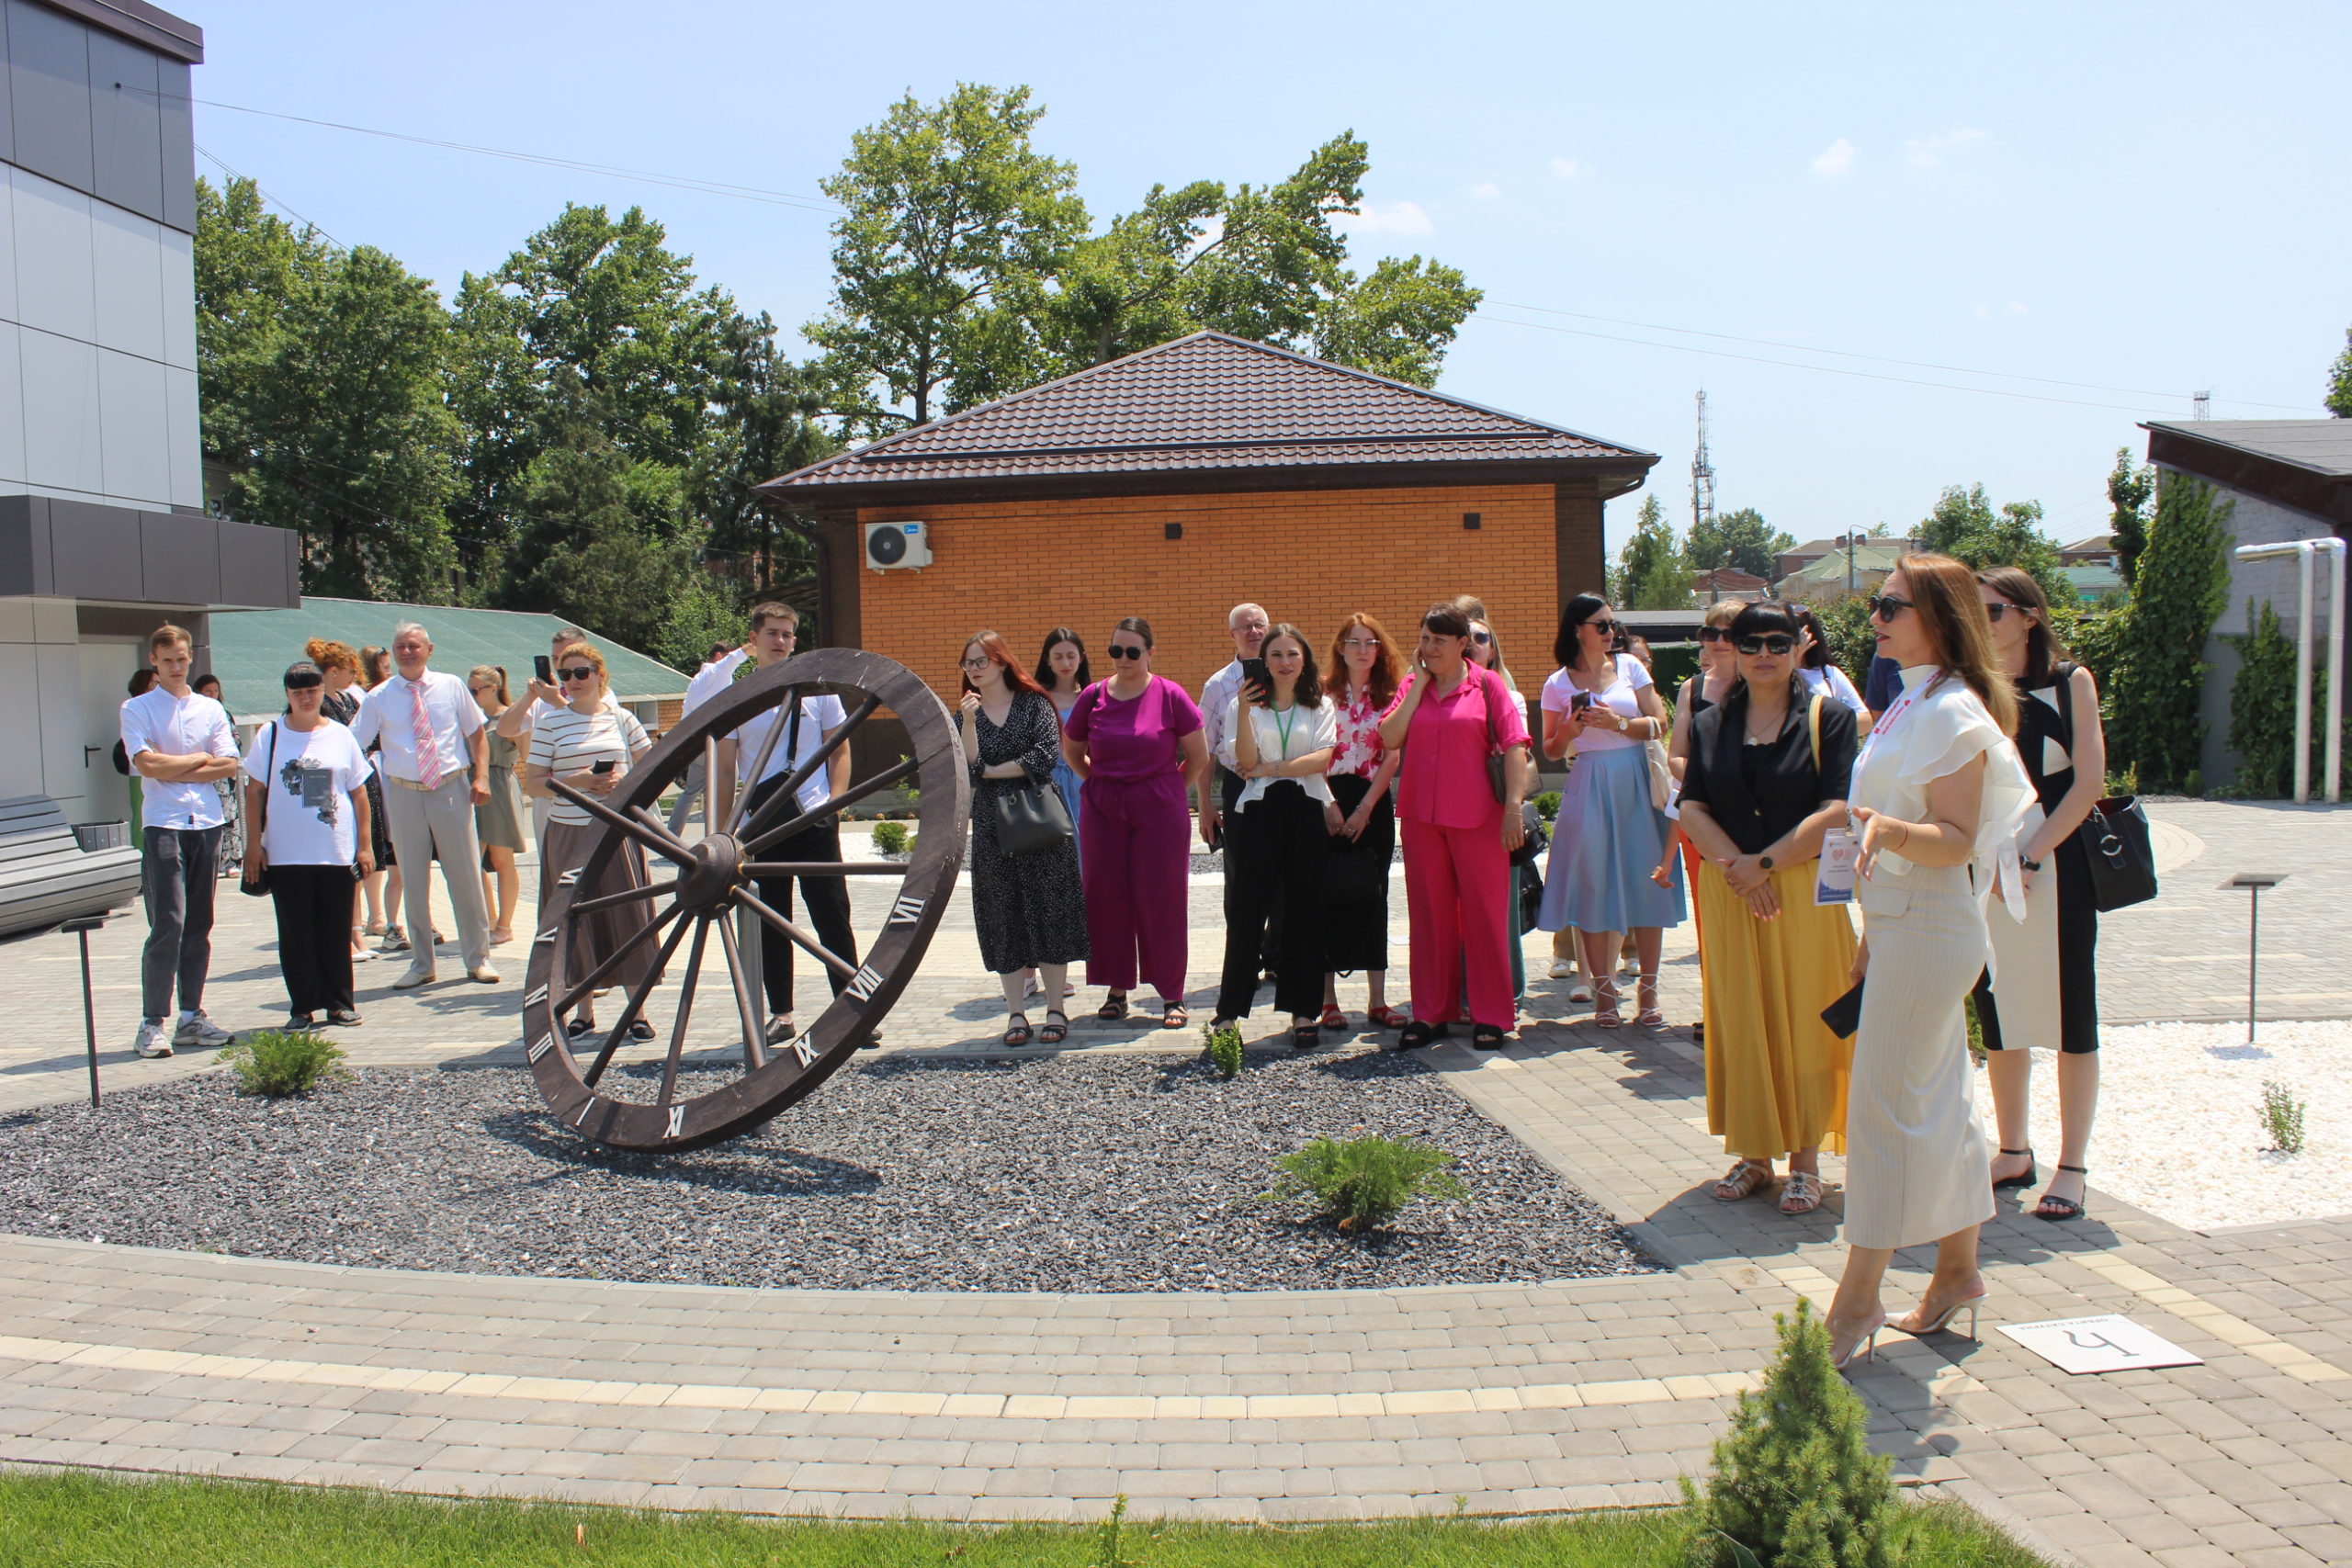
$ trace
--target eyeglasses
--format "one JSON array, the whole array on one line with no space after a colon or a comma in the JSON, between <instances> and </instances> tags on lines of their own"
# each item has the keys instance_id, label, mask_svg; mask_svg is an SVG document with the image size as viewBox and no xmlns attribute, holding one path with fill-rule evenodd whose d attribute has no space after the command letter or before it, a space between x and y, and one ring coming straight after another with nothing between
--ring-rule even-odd
<instances>
[{"instance_id":1,"label":"eyeglasses","mask_svg":"<svg viewBox=\"0 0 2352 1568\"><path fill-rule=\"evenodd\" d=\"M1902 611L1915 607L1915 601L1891 595L1874 595L1867 598L1865 602L1871 615L1883 624L1891 623Z\"/></svg>"},{"instance_id":2,"label":"eyeglasses","mask_svg":"<svg viewBox=\"0 0 2352 1568\"><path fill-rule=\"evenodd\" d=\"M1769 653L1776 656L1786 655L1793 649L1795 639L1785 634L1744 637L1736 641L1737 651L1744 655L1756 656Z\"/></svg>"},{"instance_id":3,"label":"eyeglasses","mask_svg":"<svg viewBox=\"0 0 2352 1568\"><path fill-rule=\"evenodd\" d=\"M996 662L990 658L984 655L975 658L967 658L960 660L961 669L968 670L983 670Z\"/></svg>"},{"instance_id":4,"label":"eyeglasses","mask_svg":"<svg viewBox=\"0 0 2352 1568\"><path fill-rule=\"evenodd\" d=\"M596 673L593 667L582 666L560 669L557 672L561 680L568 682L588 680Z\"/></svg>"},{"instance_id":5,"label":"eyeglasses","mask_svg":"<svg viewBox=\"0 0 2352 1568\"><path fill-rule=\"evenodd\" d=\"M1375 639L1354 637L1342 639L1340 645L1343 649L1357 650L1377 649L1379 643Z\"/></svg>"},{"instance_id":6,"label":"eyeglasses","mask_svg":"<svg viewBox=\"0 0 2352 1568\"><path fill-rule=\"evenodd\" d=\"M1713 643L1728 640L1730 635L1727 629L1714 626L1702 626L1697 633L1699 640L1703 643Z\"/></svg>"},{"instance_id":7,"label":"eyeglasses","mask_svg":"<svg viewBox=\"0 0 2352 1568\"><path fill-rule=\"evenodd\" d=\"M1141 645L1124 645L1111 644L1106 650L1110 657L1115 660L1142 660L1148 650Z\"/></svg>"},{"instance_id":8,"label":"eyeglasses","mask_svg":"<svg viewBox=\"0 0 2352 1568\"><path fill-rule=\"evenodd\" d=\"M2026 606L2004 602L1987 602L1985 605L1988 617L1993 622L1999 622L2007 612L2016 610L2022 615L2028 613Z\"/></svg>"}]
</instances>

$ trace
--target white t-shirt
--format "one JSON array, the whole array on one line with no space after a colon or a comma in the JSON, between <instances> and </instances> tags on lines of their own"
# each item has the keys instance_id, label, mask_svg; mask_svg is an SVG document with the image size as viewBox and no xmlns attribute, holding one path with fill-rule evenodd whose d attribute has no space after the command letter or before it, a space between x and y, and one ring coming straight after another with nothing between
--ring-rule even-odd
<instances>
[{"instance_id":1,"label":"white t-shirt","mask_svg":"<svg viewBox=\"0 0 2352 1568\"><path fill-rule=\"evenodd\" d=\"M610 772L623 776L630 770L632 754L650 743L639 721L627 710L602 709L587 716L561 706L533 726L526 763L560 776L592 768L597 761L612 761ZM586 826L596 819L582 807L560 797L550 803L549 820L571 826Z\"/></svg>"},{"instance_id":2,"label":"white t-shirt","mask_svg":"<svg viewBox=\"0 0 2352 1568\"><path fill-rule=\"evenodd\" d=\"M822 745L825 731L840 728L846 720L846 710L838 697L826 694L801 699L801 715L796 739L790 728L777 739L762 778L789 773L813 757ZM748 775L775 722L789 722L789 709L780 706L747 721L731 734L738 747L735 767L739 787L755 784ZM802 783L797 795L802 812L815 812L831 795L828 768L819 770Z\"/></svg>"},{"instance_id":3,"label":"white t-shirt","mask_svg":"<svg viewBox=\"0 0 2352 1568\"><path fill-rule=\"evenodd\" d=\"M1648 670L1632 654L1613 655L1614 675L1608 686L1591 693L1593 703L1631 721L1643 716L1638 699L1639 691L1654 684ZM1541 705L1544 711L1567 716L1575 694L1582 689L1564 667L1548 677L1542 691ZM1618 733L1612 726L1574 731L1573 747L1577 751L1598 751L1645 745L1644 739Z\"/></svg>"},{"instance_id":4,"label":"white t-shirt","mask_svg":"<svg viewBox=\"0 0 2352 1568\"><path fill-rule=\"evenodd\" d=\"M119 732L126 757L134 759L141 750L173 757L198 754L233 759L238 755L233 725L219 701L196 693L176 699L160 684L120 704ZM223 825L222 796L218 783L160 780L141 774L144 827L181 829L205 829Z\"/></svg>"},{"instance_id":5,"label":"white t-shirt","mask_svg":"<svg viewBox=\"0 0 2352 1568\"><path fill-rule=\"evenodd\" d=\"M731 684L737 671L749 659L749 654L740 648L719 659L704 664L690 682L683 705L681 717L691 713Z\"/></svg>"},{"instance_id":6,"label":"white t-shirt","mask_svg":"<svg viewBox=\"0 0 2352 1568\"><path fill-rule=\"evenodd\" d=\"M356 821L349 792L361 788L375 771L347 727L324 718L306 734L277 721L262 726L243 761L243 773L263 786L269 801L263 846L270 864L352 866L357 856Z\"/></svg>"},{"instance_id":7,"label":"white t-shirt","mask_svg":"<svg viewBox=\"0 0 2352 1568\"><path fill-rule=\"evenodd\" d=\"M1801 668L1795 671L1796 678L1804 683L1806 696L1822 694L1847 706L1860 717L1867 715L1868 709L1864 698L1839 667L1832 664L1820 669Z\"/></svg>"}]
</instances>

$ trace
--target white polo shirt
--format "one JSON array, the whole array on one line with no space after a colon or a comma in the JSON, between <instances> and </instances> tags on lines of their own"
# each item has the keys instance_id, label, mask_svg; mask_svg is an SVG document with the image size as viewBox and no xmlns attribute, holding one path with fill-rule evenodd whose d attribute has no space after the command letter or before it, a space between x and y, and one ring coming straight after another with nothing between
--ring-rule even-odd
<instances>
[{"instance_id":1,"label":"white polo shirt","mask_svg":"<svg viewBox=\"0 0 2352 1568\"><path fill-rule=\"evenodd\" d=\"M159 683L141 695L125 700L120 705L119 732L126 757L134 758L142 750L175 757L201 753L219 758L238 757L234 728L220 702L197 693L175 698ZM141 774L143 827L198 831L223 825L222 796L216 782L165 781Z\"/></svg>"}]
</instances>

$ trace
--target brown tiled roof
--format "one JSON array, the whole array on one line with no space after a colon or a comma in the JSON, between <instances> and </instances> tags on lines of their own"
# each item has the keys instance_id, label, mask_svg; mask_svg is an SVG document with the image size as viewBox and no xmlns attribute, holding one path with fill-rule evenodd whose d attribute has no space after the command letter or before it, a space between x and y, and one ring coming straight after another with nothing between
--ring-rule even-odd
<instances>
[{"instance_id":1,"label":"brown tiled roof","mask_svg":"<svg viewBox=\"0 0 2352 1568\"><path fill-rule=\"evenodd\" d=\"M902 433L770 481L760 489L779 498L815 502L836 487L1232 470L1505 463L1600 464L1638 471L1656 460L1652 454L1224 333L1204 331Z\"/></svg>"}]
</instances>

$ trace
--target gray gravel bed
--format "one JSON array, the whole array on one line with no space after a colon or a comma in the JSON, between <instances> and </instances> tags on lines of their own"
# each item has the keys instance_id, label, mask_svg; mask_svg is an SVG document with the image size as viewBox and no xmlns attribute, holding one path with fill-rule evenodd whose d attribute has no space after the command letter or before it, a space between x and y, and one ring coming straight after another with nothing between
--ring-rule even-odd
<instances>
[{"instance_id":1,"label":"gray gravel bed","mask_svg":"<svg viewBox=\"0 0 2352 1568\"><path fill-rule=\"evenodd\" d=\"M756 1133L709 1149L664 1156L616 1154L582 1142L552 1122L521 1069L366 1070L304 1100L243 1099L222 1074L109 1096L101 1111L65 1106L0 1118L0 1231L345 1265L713 1284L960 1291L1135 1292L1372 1287L1513 1281L1634 1273L1655 1269L1609 1215L1442 1086L1416 1058L1361 1054L1257 1061L1226 1083L1192 1055L1002 1059L894 1055L857 1064ZM1385 1233L1347 1237L1296 1206L1256 1201L1276 1177L1271 1162L1310 1137L1416 1134L1458 1156L1465 1202L1414 1205Z\"/></svg>"}]
</instances>

